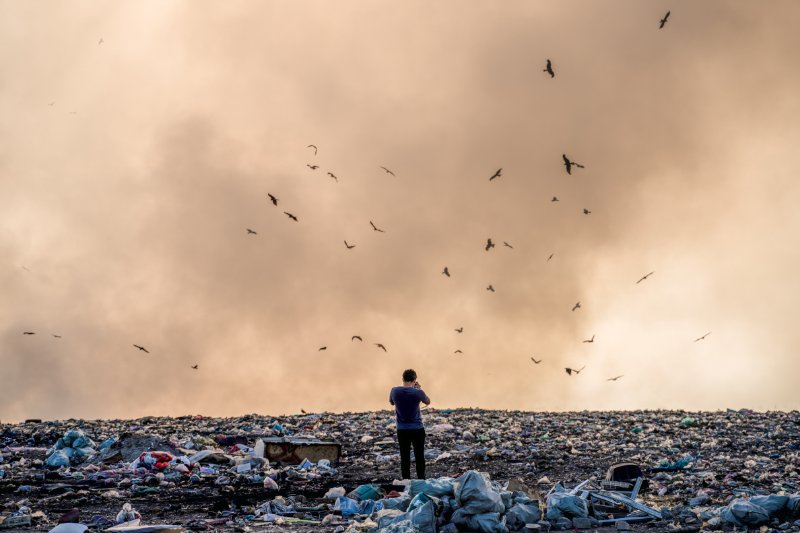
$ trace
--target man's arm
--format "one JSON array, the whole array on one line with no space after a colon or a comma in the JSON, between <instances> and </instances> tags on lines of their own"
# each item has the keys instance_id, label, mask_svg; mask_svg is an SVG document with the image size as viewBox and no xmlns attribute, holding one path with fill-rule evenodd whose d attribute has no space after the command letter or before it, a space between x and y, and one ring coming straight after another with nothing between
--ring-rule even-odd
<instances>
[{"instance_id":1,"label":"man's arm","mask_svg":"<svg viewBox=\"0 0 800 533\"><path fill-rule=\"evenodd\" d=\"M421 396L420 401L426 405L430 405L431 402L429 397L427 395L422 389L418 389Z\"/></svg>"},{"instance_id":2,"label":"man's arm","mask_svg":"<svg viewBox=\"0 0 800 533\"><path fill-rule=\"evenodd\" d=\"M395 405L393 398L392 391L393 393L393 388L391 392L390 390L389 401L390 405Z\"/></svg>"}]
</instances>

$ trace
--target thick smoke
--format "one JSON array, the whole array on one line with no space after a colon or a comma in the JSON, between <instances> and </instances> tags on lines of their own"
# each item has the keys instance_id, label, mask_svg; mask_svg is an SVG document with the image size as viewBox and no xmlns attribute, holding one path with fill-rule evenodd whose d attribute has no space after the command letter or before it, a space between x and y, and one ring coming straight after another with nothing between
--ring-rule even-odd
<instances>
[{"instance_id":1,"label":"thick smoke","mask_svg":"<svg viewBox=\"0 0 800 533\"><path fill-rule=\"evenodd\" d=\"M797 408L793 386L800 340L792 321L800 257L797 252L798 89L796 3L644 4L630 1L593 6L577 2L475 5L424 3L231 2L198 10L192 3L132 2L80 10L13 2L0 5L0 113L0 418L109 417L195 413L216 415L383 408L403 369L413 366L435 405L549 410L627 408ZM566 175L562 152L587 167ZM673 12L663 31L656 26L667 8ZM564 367L585 367L579 375L567 376ZM557 77L541 72L548 57ZM489 236L498 246L484 252Z\"/></svg>"}]
</instances>

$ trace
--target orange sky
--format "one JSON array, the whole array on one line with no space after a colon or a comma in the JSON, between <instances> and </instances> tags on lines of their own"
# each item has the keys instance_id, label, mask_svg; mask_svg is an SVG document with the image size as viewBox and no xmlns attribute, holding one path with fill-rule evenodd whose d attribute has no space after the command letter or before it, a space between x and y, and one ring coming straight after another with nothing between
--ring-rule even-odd
<instances>
[{"instance_id":1,"label":"orange sky","mask_svg":"<svg viewBox=\"0 0 800 533\"><path fill-rule=\"evenodd\" d=\"M796 409L800 333L795 323L799 278L800 69L797 1L690 1L326 2L183 2L143 1L49 3L0 0L0 386L0 419L132 417L148 414L234 414L386 409L388 390L408 367L415 368L434 405L540 410L738 407ZM566 175L561 153L586 166ZM563 368L585 366L580 375L567 376ZM662 31L657 23L668 9L672 14ZM541 71L549 57L557 77ZM489 236L499 246L484 252Z\"/></svg>"}]
</instances>

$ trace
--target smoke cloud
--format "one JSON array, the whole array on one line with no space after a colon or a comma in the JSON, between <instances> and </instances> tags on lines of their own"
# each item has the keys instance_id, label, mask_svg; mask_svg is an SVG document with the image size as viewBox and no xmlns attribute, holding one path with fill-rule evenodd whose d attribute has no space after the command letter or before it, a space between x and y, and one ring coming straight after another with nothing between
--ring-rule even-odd
<instances>
[{"instance_id":1,"label":"smoke cloud","mask_svg":"<svg viewBox=\"0 0 800 533\"><path fill-rule=\"evenodd\" d=\"M800 125L797 2L644 3L631 1L478 4L411 2L228 2L221 4L140 1L60 5L0 2L0 365L0 419L133 417L149 414L234 414L369 410L388 407L388 390L412 367L436 406L543 410L738 407L795 409L800 336L793 322L800 258L796 245ZM565 174L562 153L586 166ZM668 9L672 14L662 31L657 23ZM556 78L541 71L551 58ZM578 376L563 370L586 366ZM498 246L485 252L487 237Z\"/></svg>"}]
</instances>

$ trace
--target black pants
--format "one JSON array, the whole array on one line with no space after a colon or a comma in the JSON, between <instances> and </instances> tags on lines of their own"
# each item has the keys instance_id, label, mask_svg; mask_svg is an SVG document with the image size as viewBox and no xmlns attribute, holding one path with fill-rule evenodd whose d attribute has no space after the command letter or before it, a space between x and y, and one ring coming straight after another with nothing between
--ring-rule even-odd
<instances>
[{"instance_id":1,"label":"black pants","mask_svg":"<svg viewBox=\"0 0 800 533\"><path fill-rule=\"evenodd\" d=\"M425 479L425 471L426 467L424 455L425 429L398 429L397 433L400 452L402 479L410 479L410 453L411 447L413 444L417 477L419 479Z\"/></svg>"}]
</instances>

